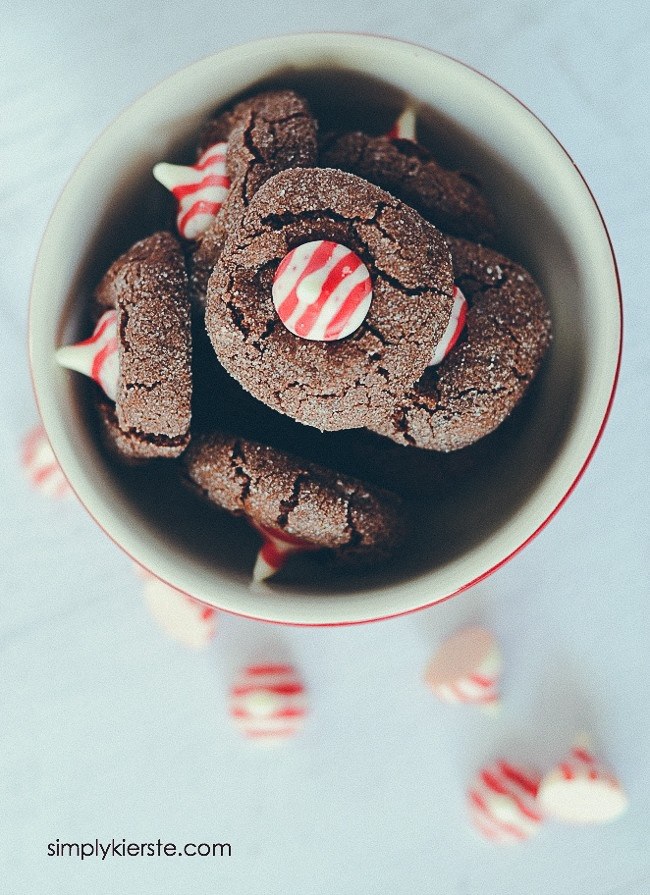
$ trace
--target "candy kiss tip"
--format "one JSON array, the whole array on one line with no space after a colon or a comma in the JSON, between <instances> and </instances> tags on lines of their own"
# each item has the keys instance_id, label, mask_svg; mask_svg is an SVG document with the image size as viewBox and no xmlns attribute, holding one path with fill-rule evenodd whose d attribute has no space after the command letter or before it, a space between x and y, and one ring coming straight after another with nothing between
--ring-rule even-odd
<instances>
[{"instance_id":1,"label":"candy kiss tip","mask_svg":"<svg viewBox=\"0 0 650 895\"><path fill-rule=\"evenodd\" d=\"M258 554L252 574L253 582L261 582L273 576L278 571L274 567L270 566L263 558L260 554Z\"/></svg>"}]
</instances>

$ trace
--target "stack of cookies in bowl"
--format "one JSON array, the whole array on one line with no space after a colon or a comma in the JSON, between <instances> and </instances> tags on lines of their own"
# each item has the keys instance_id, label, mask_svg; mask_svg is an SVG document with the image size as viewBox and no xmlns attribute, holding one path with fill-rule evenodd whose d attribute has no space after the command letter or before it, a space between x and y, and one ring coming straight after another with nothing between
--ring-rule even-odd
<instances>
[{"instance_id":1,"label":"stack of cookies in bowl","mask_svg":"<svg viewBox=\"0 0 650 895\"><path fill-rule=\"evenodd\" d=\"M159 162L152 172L175 202L168 219L114 260L96 285L88 317L95 331L88 339L57 351L59 363L91 376L98 385L92 402L106 451L122 464L172 463L178 480L221 511L245 518L262 540L252 571L255 580L267 579L303 557L305 574L322 574L323 562L333 575L359 574L389 565L413 543L418 501L452 481L494 445L493 436L519 406L537 374L551 340L551 322L546 300L527 269L501 252L499 223L475 175L443 166L416 138L416 112L409 108L381 134L320 128L307 98L291 88L262 89L216 112L196 133L195 158L182 165Z\"/></svg>"}]
</instances>

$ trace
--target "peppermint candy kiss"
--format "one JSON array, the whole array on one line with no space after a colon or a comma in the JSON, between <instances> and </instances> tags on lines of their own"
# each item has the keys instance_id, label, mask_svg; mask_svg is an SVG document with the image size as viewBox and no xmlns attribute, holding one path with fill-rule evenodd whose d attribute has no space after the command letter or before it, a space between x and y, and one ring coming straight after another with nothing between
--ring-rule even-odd
<instances>
[{"instance_id":1,"label":"peppermint candy kiss","mask_svg":"<svg viewBox=\"0 0 650 895\"><path fill-rule=\"evenodd\" d=\"M557 820L574 824L599 824L614 820L626 810L628 803L627 797L613 773L608 769L592 754L590 740L583 734L576 742L567 757L544 777L540 785L539 798L540 804L547 814Z\"/></svg>"},{"instance_id":2,"label":"peppermint candy kiss","mask_svg":"<svg viewBox=\"0 0 650 895\"><path fill-rule=\"evenodd\" d=\"M412 141L416 141L416 113L414 107L407 105L404 110L396 120L393 126L389 131L386 136L392 139L407 139Z\"/></svg>"},{"instance_id":3,"label":"peppermint candy kiss","mask_svg":"<svg viewBox=\"0 0 650 895\"><path fill-rule=\"evenodd\" d=\"M453 299L453 303L451 315L446 329L440 341L434 350L429 366L434 366L440 363L452 349L457 341L465 325L466 321L468 305L464 295L458 287L454 286L452 295Z\"/></svg>"},{"instance_id":4,"label":"peppermint candy kiss","mask_svg":"<svg viewBox=\"0 0 650 895\"><path fill-rule=\"evenodd\" d=\"M306 704L304 687L294 667L289 664L266 663L247 666L242 670L231 688L229 706L231 718L240 732L248 738L262 744L278 743L294 735L303 725L306 712Z\"/></svg>"},{"instance_id":5,"label":"peppermint candy kiss","mask_svg":"<svg viewBox=\"0 0 650 895\"><path fill-rule=\"evenodd\" d=\"M73 493L56 459L42 425L38 425L27 434L22 442L21 465L29 481L34 488L48 497L60 498Z\"/></svg>"},{"instance_id":6,"label":"peppermint candy kiss","mask_svg":"<svg viewBox=\"0 0 650 895\"><path fill-rule=\"evenodd\" d=\"M153 176L174 195L178 202L177 227L179 234L186 239L195 239L213 223L227 196L230 186L230 180L226 171L226 158L227 142L221 142L210 146L193 166L176 165L164 162L156 164L153 169Z\"/></svg>"},{"instance_id":7,"label":"peppermint candy kiss","mask_svg":"<svg viewBox=\"0 0 650 895\"><path fill-rule=\"evenodd\" d=\"M317 240L302 244L291 251L284 257L277 269L272 289L272 299L278 315L288 330L301 338L317 341L330 341L342 339L354 332L366 318L372 299L372 285L369 272L359 257L347 247L331 241Z\"/></svg>"},{"instance_id":8,"label":"peppermint candy kiss","mask_svg":"<svg viewBox=\"0 0 650 895\"><path fill-rule=\"evenodd\" d=\"M264 542L258 553L253 572L253 582L260 582L274 575L284 567L289 556L296 553L316 549L314 545L284 532L249 520L251 524L261 535Z\"/></svg>"},{"instance_id":9,"label":"peppermint candy kiss","mask_svg":"<svg viewBox=\"0 0 650 895\"><path fill-rule=\"evenodd\" d=\"M91 337L79 343L58 349L55 354L56 361L62 366L87 375L97 382L110 400L116 401L119 375L119 355L117 333L117 311L109 310L100 318Z\"/></svg>"},{"instance_id":10,"label":"peppermint candy kiss","mask_svg":"<svg viewBox=\"0 0 650 895\"><path fill-rule=\"evenodd\" d=\"M217 612L215 608L202 603L170 586L151 574L143 570L137 570L144 579L144 599L153 617L160 626L171 638L184 645L193 649L201 649L207 646L215 635Z\"/></svg>"},{"instance_id":11,"label":"peppermint candy kiss","mask_svg":"<svg viewBox=\"0 0 650 895\"><path fill-rule=\"evenodd\" d=\"M471 626L458 632L443 643L427 668L425 679L435 695L443 702L473 704L487 711L494 712L500 705L498 688L502 667L502 656L497 642L492 633L485 629Z\"/></svg>"},{"instance_id":12,"label":"peppermint candy kiss","mask_svg":"<svg viewBox=\"0 0 650 895\"><path fill-rule=\"evenodd\" d=\"M488 840L500 844L514 844L528 839L537 833L543 819L537 800L539 776L536 772L514 766L508 762L501 760L481 769L467 792L468 806L471 820L477 831Z\"/></svg>"}]
</instances>

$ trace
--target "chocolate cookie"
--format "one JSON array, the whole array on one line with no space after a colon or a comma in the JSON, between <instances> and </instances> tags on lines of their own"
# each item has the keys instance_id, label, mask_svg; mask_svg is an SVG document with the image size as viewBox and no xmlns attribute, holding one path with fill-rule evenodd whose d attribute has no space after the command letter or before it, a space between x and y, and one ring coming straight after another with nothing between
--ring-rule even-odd
<instances>
[{"instance_id":1,"label":"chocolate cookie","mask_svg":"<svg viewBox=\"0 0 650 895\"><path fill-rule=\"evenodd\" d=\"M205 123L200 131L197 143L196 152L196 156L197 160L212 146L218 143L225 142L227 143L236 120L236 115L235 108L227 109Z\"/></svg>"},{"instance_id":2,"label":"chocolate cookie","mask_svg":"<svg viewBox=\"0 0 650 895\"><path fill-rule=\"evenodd\" d=\"M340 135L330 135L321 146L320 160L323 165L355 173L392 193L421 212L427 219L447 233L492 245L497 229L496 219L474 178L464 173L449 170L439 165L428 150L414 141L383 136L372 136L359 132Z\"/></svg>"},{"instance_id":3,"label":"chocolate cookie","mask_svg":"<svg viewBox=\"0 0 650 895\"><path fill-rule=\"evenodd\" d=\"M224 140L224 133L228 131L227 169L231 182L229 194L213 225L200 236L190 258L190 270L193 294L200 300L205 294L208 278L222 250L227 234L238 226L248 204L259 187L273 175L287 168L311 166L316 163L318 151L315 121L305 100L290 89L264 92L242 101L213 121L201 135L199 152L211 144L207 140Z\"/></svg>"},{"instance_id":4,"label":"chocolate cookie","mask_svg":"<svg viewBox=\"0 0 650 895\"><path fill-rule=\"evenodd\" d=\"M303 423L325 431L376 425L386 418L406 389L423 373L449 321L452 305L453 278L448 248L441 234L415 211L386 192L352 174L325 168L281 171L261 187L250 202L238 232L231 236L209 283L206 304L206 328L222 365L253 395L271 407ZM275 307L272 293L279 265L294 248L322 239L350 250L366 267L373 293L366 317L351 335L331 341L297 336L284 325Z\"/></svg>"},{"instance_id":5,"label":"chocolate cookie","mask_svg":"<svg viewBox=\"0 0 650 895\"><path fill-rule=\"evenodd\" d=\"M115 406L100 404L99 412L104 431L119 453L128 459L158 456L178 456L189 442L192 391L190 310L187 276L180 244L169 232L159 232L137 243L113 263L96 289L95 299L103 308L116 308L119 355L119 370Z\"/></svg>"},{"instance_id":6,"label":"chocolate cookie","mask_svg":"<svg viewBox=\"0 0 650 895\"><path fill-rule=\"evenodd\" d=\"M393 412L383 425L369 427L401 444L442 451L453 451L471 444L497 428L520 401L538 370L551 339L551 322L545 300L530 274L520 265L493 250L462 240L448 237L447 241L451 250L456 283L467 299L469 306L465 330L457 344L439 365L429 368L414 387L408 390L403 399L396 402Z\"/></svg>"},{"instance_id":7,"label":"chocolate cookie","mask_svg":"<svg viewBox=\"0 0 650 895\"><path fill-rule=\"evenodd\" d=\"M341 475L320 465L308 463L274 448L233 436L216 434L195 439L182 459L189 482L208 500L236 515L245 514L253 524L319 548L333 549L340 558L374 561L389 556L403 540L405 528L404 512L401 500L391 492L365 484L357 479Z\"/></svg>"},{"instance_id":8,"label":"chocolate cookie","mask_svg":"<svg viewBox=\"0 0 650 895\"><path fill-rule=\"evenodd\" d=\"M153 459L172 459L180 456L186 448L190 441L190 433L187 432L177 437L157 436L140 432L135 429L123 430L118 423L114 404L102 397L98 400L97 411L102 439L108 450L120 460L128 464L134 464Z\"/></svg>"}]
</instances>

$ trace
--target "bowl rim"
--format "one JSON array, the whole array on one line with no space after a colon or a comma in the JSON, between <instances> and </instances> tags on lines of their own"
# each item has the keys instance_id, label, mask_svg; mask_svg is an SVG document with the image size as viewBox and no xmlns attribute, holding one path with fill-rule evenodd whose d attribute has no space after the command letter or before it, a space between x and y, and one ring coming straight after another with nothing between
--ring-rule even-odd
<instances>
[{"instance_id":1,"label":"bowl rim","mask_svg":"<svg viewBox=\"0 0 650 895\"><path fill-rule=\"evenodd\" d=\"M27 338L30 379L39 415L49 441L49 435L36 380L32 338L34 295L43 252L52 221L80 167L116 122L132 108L169 81L196 67L229 53L245 50L261 50L280 41L288 42L325 36L331 38L355 38L411 47L456 64L491 84L517 103L551 138L577 174L596 213L607 243L616 286L618 335L615 363L609 393L599 425L589 449L562 496L537 526L521 542L486 569L450 592L431 600L381 615L372 615L365 618L319 621L276 618L219 606L195 596L167 579L134 556L110 531L81 497L62 464L54 446L52 450L72 491L88 514L99 527L135 564L183 595L225 612L248 619L295 627L337 627L364 624L400 617L445 602L486 579L506 564L537 537L562 508L575 489L593 458L609 419L619 380L623 345L623 304L621 282L612 240L600 208L586 179L566 148L550 129L529 107L510 90L478 69L452 55L414 41L378 33L359 31L316 30L291 32L230 45L206 56L202 56L172 72L142 92L121 109L96 135L69 175L51 211L42 235L33 269L29 293Z\"/></svg>"}]
</instances>

